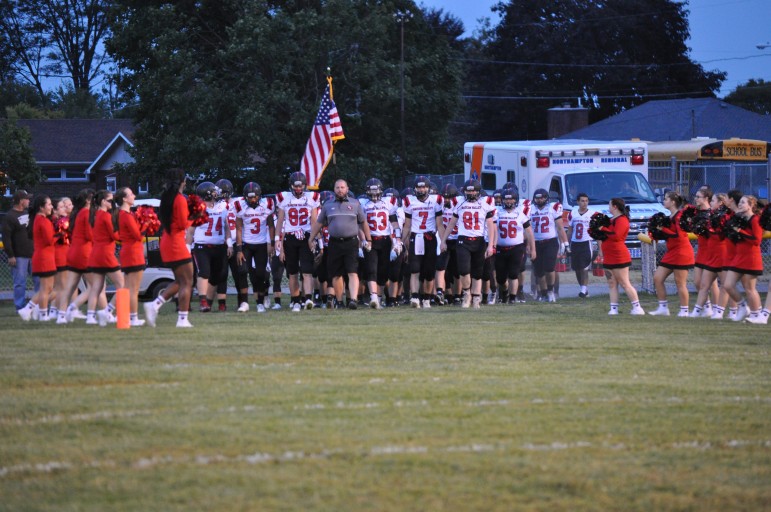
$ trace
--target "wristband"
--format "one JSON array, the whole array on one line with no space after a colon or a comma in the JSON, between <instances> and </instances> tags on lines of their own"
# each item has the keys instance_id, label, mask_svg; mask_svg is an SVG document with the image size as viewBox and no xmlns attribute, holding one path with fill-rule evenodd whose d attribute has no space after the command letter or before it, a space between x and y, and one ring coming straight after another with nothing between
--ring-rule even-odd
<instances>
[{"instance_id":1,"label":"wristband","mask_svg":"<svg viewBox=\"0 0 771 512\"><path fill-rule=\"evenodd\" d=\"M281 239L279 235L275 235L274 237L274 241L280 241Z\"/></svg>"},{"instance_id":2,"label":"wristband","mask_svg":"<svg viewBox=\"0 0 771 512\"><path fill-rule=\"evenodd\" d=\"M226 244L228 248L232 248L234 244L232 239L228 238L227 240L226 238Z\"/></svg>"}]
</instances>

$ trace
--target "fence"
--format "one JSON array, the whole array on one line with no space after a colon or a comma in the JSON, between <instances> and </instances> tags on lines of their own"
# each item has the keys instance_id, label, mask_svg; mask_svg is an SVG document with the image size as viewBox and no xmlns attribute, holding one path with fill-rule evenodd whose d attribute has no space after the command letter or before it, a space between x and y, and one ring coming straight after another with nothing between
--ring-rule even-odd
<instances>
[{"instance_id":1,"label":"fence","mask_svg":"<svg viewBox=\"0 0 771 512\"><path fill-rule=\"evenodd\" d=\"M666 188L675 190L684 195L690 200L700 186L707 184L716 192L724 192L735 188L740 190L744 193L754 195L760 199L768 199L771 195L771 164L767 163L679 163L675 162L651 162L649 170L649 182L653 188Z\"/></svg>"}]
</instances>

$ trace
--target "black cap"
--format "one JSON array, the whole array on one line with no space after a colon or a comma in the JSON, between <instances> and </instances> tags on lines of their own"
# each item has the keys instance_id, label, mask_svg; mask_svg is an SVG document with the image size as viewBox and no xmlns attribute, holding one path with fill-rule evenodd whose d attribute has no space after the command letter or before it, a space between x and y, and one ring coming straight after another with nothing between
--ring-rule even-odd
<instances>
[{"instance_id":1,"label":"black cap","mask_svg":"<svg viewBox=\"0 0 771 512\"><path fill-rule=\"evenodd\" d=\"M25 190L21 189L19 189L13 194L12 199L14 204L18 204L21 201L25 199L31 199L32 196Z\"/></svg>"}]
</instances>

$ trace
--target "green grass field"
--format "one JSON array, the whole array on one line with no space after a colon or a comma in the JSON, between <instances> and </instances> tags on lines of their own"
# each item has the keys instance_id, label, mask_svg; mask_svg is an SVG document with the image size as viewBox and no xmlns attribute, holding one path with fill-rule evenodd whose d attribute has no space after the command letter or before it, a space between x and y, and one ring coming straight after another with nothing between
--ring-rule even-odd
<instances>
[{"instance_id":1,"label":"green grass field","mask_svg":"<svg viewBox=\"0 0 771 512\"><path fill-rule=\"evenodd\" d=\"M771 510L771 327L675 318L630 318L626 301L618 318L607 318L607 296L584 301L488 307L476 312L452 308L340 311L192 314L193 330L176 330L173 306L165 307L157 329L135 327L129 331L78 325L23 324L8 301L0 306L0 510L322 510L326 511L543 510Z\"/></svg>"}]
</instances>

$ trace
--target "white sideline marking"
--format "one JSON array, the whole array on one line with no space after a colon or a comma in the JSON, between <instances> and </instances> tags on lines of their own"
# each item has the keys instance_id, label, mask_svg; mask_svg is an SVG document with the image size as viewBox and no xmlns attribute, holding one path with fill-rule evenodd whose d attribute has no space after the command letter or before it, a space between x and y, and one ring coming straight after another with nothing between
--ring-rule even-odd
<instances>
[{"instance_id":1,"label":"white sideline marking","mask_svg":"<svg viewBox=\"0 0 771 512\"><path fill-rule=\"evenodd\" d=\"M164 465L175 465L190 464L201 465L243 463L253 465L274 462L282 462L325 459L335 455L351 453L341 449L324 449L317 452L289 451L274 454L262 452L232 456L227 456L220 454L197 454L189 456L173 456L169 455L141 458L128 465L132 468L142 470ZM373 456L440 453L482 453L500 451L510 451L518 449L499 444L470 443L470 444L430 448L425 446L395 445L377 446L353 454ZM60 471L99 468L118 468L124 465L108 460L98 460L77 464L64 461L50 461L42 463L26 463L10 466L0 467L0 478L16 473L49 473ZM690 449L705 450L725 448L741 448L758 446L771 449L771 440L750 441L746 440L731 440L723 442L697 441L687 441L672 443L672 447L679 449ZM554 451L589 448L596 446L587 441L565 442L556 441L548 444L524 443L519 449L529 451ZM607 449L620 450L628 449L623 443L613 444L603 444L599 447Z\"/></svg>"},{"instance_id":2,"label":"white sideline marking","mask_svg":"<svg viewBox=\"0 0 771 512\"><path fill-rule=\"evenodd\" d=\"M103 411L91 413L73 414L68 415L62 414L58 414L32 419L6 418L0 419L0 424L5 425L13 425L24 426L44 424L54 424L85 421L120 418L127 418L144 415L151 415L154 411L146 410L139 410L137 411Z\"/></svg>"}]
</instances>

